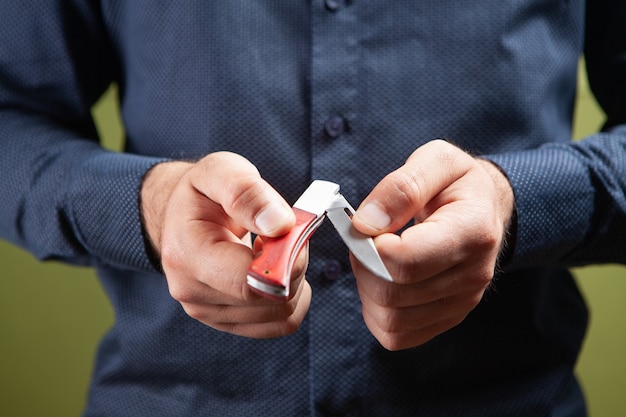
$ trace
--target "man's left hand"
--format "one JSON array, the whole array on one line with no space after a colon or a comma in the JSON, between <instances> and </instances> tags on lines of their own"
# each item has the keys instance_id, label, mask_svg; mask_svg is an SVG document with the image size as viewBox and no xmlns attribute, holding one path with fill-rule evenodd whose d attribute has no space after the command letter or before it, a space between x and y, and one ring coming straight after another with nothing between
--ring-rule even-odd
<instances>
[{"instance_id":1,"label":"man's left hand","mask_svg":"<svg viewBox=\"0 0 626 417\"><path fill-rule=\"evenodd\" d=\"M493 163L473 157L445 141L437 140L428 143L415 151L403 166L385 177L362 203L353 219L355 228L374 237L375 244L395 282L391 283L374 276L352 256L351 259L361 300L364 320L372 333L386 349L397 350L418 346L459 324L477 306L493 277L497 261L514 208L513 192L507 179ZM400 235L394 234L412 219L414 223Z\"/></svg>"}]
</instances>

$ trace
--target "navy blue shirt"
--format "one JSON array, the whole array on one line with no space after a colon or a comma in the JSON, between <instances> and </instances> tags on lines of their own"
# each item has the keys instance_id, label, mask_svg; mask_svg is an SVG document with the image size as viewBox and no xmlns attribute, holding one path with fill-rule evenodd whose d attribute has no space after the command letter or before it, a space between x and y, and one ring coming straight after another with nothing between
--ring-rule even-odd
<instances>
[{"instance_id":1,"label":"navy blue shirt","mask_svg":"<svg viewBox=\"0 0 626 417\"><path fill-rule=\"evenodd\" d=\"M402 0L163 1L51 0L47 1L2 1L0 64L0 236L27 249L38 257L94 266L115 309L115 325L100 344L86 416L509 416L552 416L581 399L567 394L586 324L586 310L567 266L626 261L626 7L623 1L541 0L424 1ZM311 260L307 274L313 289L312 305L301 328L291 336L270 340L253 340L215 331L188 317L168 292L166 280L147 255L140 219L138 192L145 171L164 159L193 160L213 151L228 150L242 154L256 164L264 178L292 203L314 178L338 182L348 200L357 205L383 176L400 166L413 150L433 138L443 138L497 163L511 180L518 209L505 264L481 303L460 325L420 347L398 352L385 351L365 328L346 250L332 229L324 224L311 241ZM604 131L575 144L570 141L578 59L585 51L592 87L608 116ZM89 109L111 82L118 83L126 140L123 154L102 150Z\"/></svg>"}]
</instances>

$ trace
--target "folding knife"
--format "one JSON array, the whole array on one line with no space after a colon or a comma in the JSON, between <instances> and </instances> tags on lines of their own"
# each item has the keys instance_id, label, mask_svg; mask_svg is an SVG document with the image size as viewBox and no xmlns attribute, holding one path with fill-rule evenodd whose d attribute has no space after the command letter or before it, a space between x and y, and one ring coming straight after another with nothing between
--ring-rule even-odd
<instances>
[{"instance_id":1,"label":"folding knife","mask_svg":"<svg viewBox=\"0 0 626 417\"><path fill-rule=\"evenodd\" d=\"M292 208L296 216L296 224L290 232L278 238L263 237L263 251L252 261L247 274L247 283L255 292L271 298L286 299L289 295L292 268L299 252L326 217L328 217L348 248L361 263L376 275L388 281L393 281L377 251L372 238L356 230L352 224L351 218L355 211L339 192L339 185L328 181L315 180L307 189L296 202Z\"/></svg>"}]
</instances>

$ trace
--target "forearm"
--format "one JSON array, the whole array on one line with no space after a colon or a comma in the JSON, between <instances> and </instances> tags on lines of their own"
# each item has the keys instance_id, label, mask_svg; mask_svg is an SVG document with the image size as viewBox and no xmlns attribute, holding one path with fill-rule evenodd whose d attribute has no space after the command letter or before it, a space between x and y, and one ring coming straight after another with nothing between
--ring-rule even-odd
<instances>
[{"instance_id":1,"label":"forearm","mask_svg":"<svg viewBox=\"0 0 626 417\"><path fill-rule=\"evenodd\" d=\"M30 251L39 259L56 259L79 264L107 264L125 268L151 269L145 255L138 206L140 184L144 172L158 160L109 152L100 147L95 136L81 135L76 130L62 127L48 119L23 113L3 111L0 115L0 134L3 151L0 155L3 176L0 180L0 191L5 197L0 207L0 236Z\"/></svg>"}]
</instances>

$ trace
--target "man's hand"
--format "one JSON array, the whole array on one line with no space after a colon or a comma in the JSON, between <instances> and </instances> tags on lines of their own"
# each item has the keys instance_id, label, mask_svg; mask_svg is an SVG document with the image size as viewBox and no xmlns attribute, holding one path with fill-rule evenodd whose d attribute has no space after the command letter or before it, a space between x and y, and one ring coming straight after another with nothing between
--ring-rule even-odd
<instances>
[{"instance_id":1,"label":"man's hand","mask_svg":"<svg viewBox=\"0 0 626 417\"><path fill-rule=\"evenodd\" d=\"M514 198L509 182L496 166L487 161L476 159L444 141L433 141L417 149L402 167L385 177L362 203L353 219L356 229L375 237L375 243L395 283L390 283L376 277L351 257L362 305L364 319L371 332L386 349L395 350L417 346L459 324L480 301L493 276L497 260L514 206ZM415 223L399 236L393 233L414 218Z\"/></svg>"},{"instance_id":2,"label":"man's hand","mask_svg":"<svg viewBox=\"0 0 626 417\"><path fill-rule=\"evenodd\" d=\"M172 297L179 301L188 315L213 328L235 334L258 338L276 337L292 333L298 328L308 310L311 294L310 286L304 279L308 253L304 249L294 267L290 300L276 301L261 297L250 291L246 283L247 269L254 257L249 232L272 237L287 233L295 225L295 217L291 209L278 193L261 178L256 168L245 159L235 154L221 152L209 155L197 163L170 162L157 165L149 171L142 186L141 203L144 227L156 253L160 257ZM260 244L256 241L255 250L261 250Z\"/></svg>"}]
</instances>

